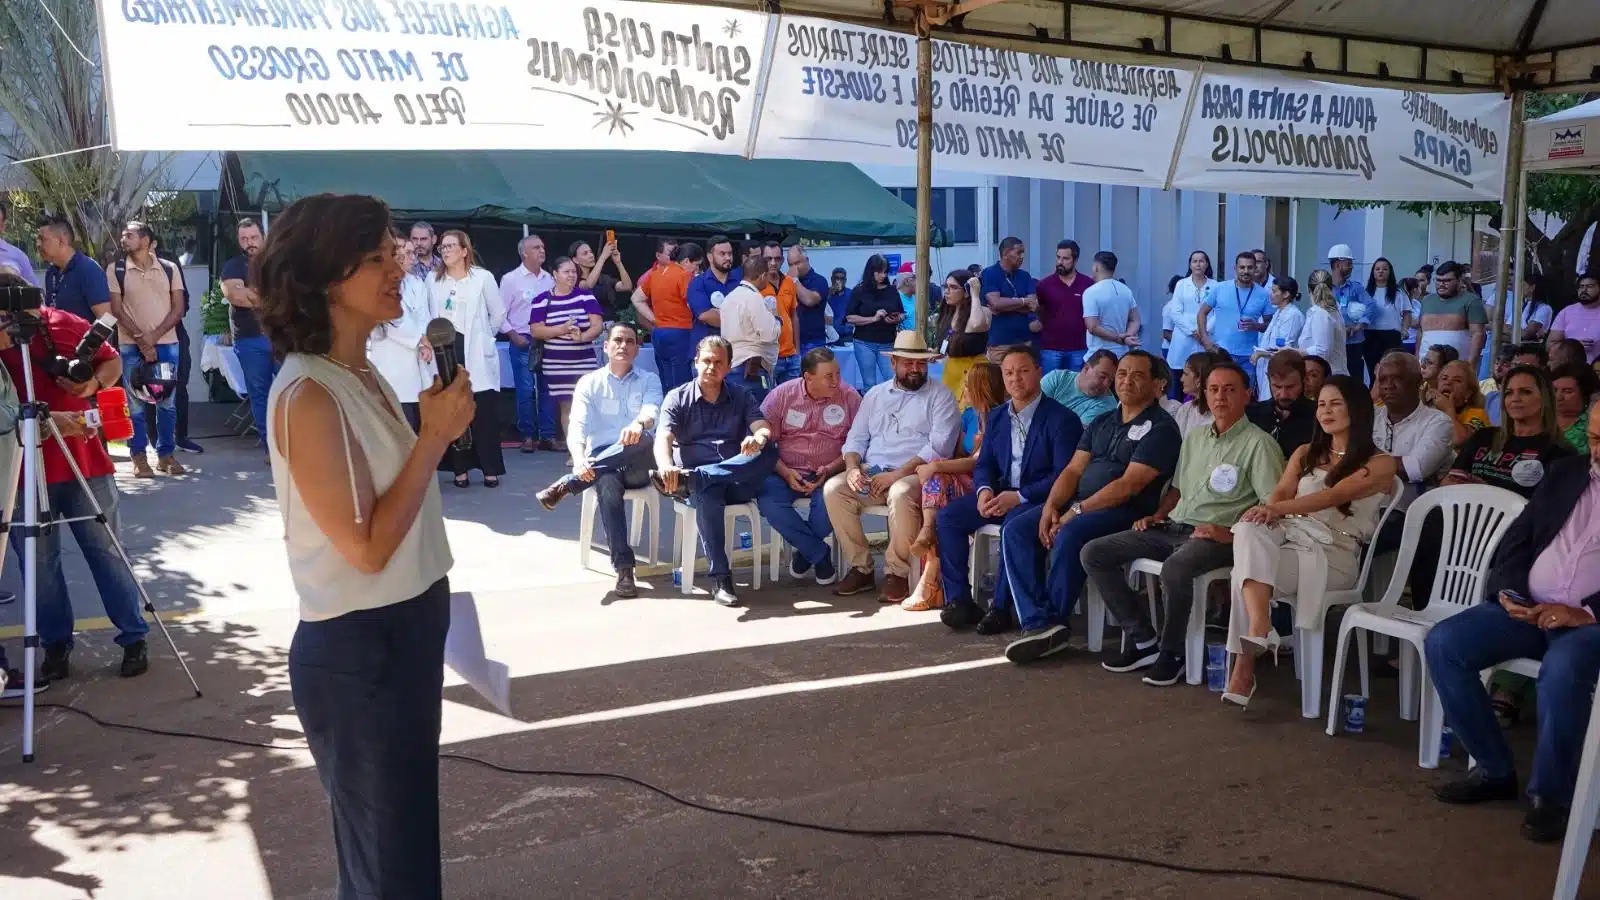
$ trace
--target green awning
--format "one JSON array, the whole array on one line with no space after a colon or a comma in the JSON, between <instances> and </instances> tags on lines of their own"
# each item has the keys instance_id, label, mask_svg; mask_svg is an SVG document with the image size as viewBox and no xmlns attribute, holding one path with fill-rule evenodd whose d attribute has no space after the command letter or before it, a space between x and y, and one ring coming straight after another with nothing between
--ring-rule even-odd
<instances>
[{"instance_id":1,"label":"green awning","mask_svg":"<svg viewBox=\"0 0 1600 900\"><path fill-rule=\"evenodd\" d=\"M224 188L223 197L239 209L280 210L299 197L325 192L370 194L385 199L400 217L490 218L545 227L588 226L658 231L701 230L735 233L776 233L806 238L904 241L915 239L915 211L851 164L772 159L748 160L739 157L691 153L612 151L245 152L232 154L227 176L244 189L241 197Z\"/></svg>"}]
</instances>

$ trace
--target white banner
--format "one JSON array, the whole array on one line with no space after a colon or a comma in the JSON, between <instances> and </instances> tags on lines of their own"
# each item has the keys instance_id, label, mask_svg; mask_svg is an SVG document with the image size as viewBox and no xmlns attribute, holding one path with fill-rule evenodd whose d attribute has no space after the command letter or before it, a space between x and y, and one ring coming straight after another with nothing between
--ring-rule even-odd
<instances>
[{"instance_id":1,"label":"white banner","mask_svg":"<svg viewBox=\"0 0 1600 900\"><path fill-rule=\"evenodd\" d=\"M698 6L617 0L507 0L503 4L423 2L419 0L99 0L106 75L116 147L130 150L633 149L742 153L746 150L767 23L764 15Z\"/></svg>"},{"instance_id":2,"label":"white banner","mask_svg":"<svg viewBox=\"0 0 1600 900\"><path fill-rule=\"evenodd\" d=\"M1164 186L1193 78L1192 72L1160 66L1144 67L1037 55L936 40L933 44L934 164L936 169L1150 187ZM757 135L756 156L915 166L916 140L916 40L898 33L803 17L783 16L778 27Z\"/></svg>"},{"instance_id":3,"label":"white banner","mask_svg":"<svg viewBox=\"0 0 1600 900\"><path fill-rule=\"evenodd\" d=\"M1187 189L1312 198L1375 200L1501 200L1511 102L1495 94L1431 94L1406 90L1355 87L1262 73L1205 72L1182 150L1174 186Z\"/></svg>"}]
</instances>

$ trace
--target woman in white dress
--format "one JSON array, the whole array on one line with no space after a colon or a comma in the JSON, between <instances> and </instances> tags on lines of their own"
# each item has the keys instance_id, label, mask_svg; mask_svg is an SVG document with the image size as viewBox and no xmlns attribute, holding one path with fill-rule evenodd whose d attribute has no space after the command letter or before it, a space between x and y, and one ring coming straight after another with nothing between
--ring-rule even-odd
<instances>
[{"instance_id":1,"label":"woman in white dress","mask_svg":"<svg viewBox=\"0 0 1600 900\"><path fill-rule=\"evenodd\" d=\"M1315 269L1307 281L1310 301L1305 310L1305 321L1296 346L1304 355L1313 355L1326 359L1335 375L1349 375L1346 348L1346 336L1341 314L1332 290L1332 275L1327 269Z\"/></svg>"},{"instance_id":2,"label":"woman in white dress","mask_svg":"<svg viewBox=\"0 0 1600 900\"><path fill-rule=\"evenodd\" d=\"M368 359L383 377L399 400L407 420L414 430L419 428L418 396L432 383L434 375L431 347L426 340L425 331L431 315L429 294L426 282L410 271L415 261L415 249L400 233L395 232L396 244L406 274L401 285L401 315L392 321L378 325L368 339Z\"/></svg>"},{"instance_id":3,"label":"woman in white dress","mask_svg":"<svg viewBox=\"0 0 1600 900\"><path fill-rule=\"evenodd\" d=\"M477 407L470 431L471 447L453 447L441 464L441 470L453 471L455 486L466 489L470 483L468 473L473 469L481 469L485 487L499 487L499 479L506 471L500 444L500 424L496 399L502 382L495 338L505 323L506 311L494 277L488 270L477 265L470 239L463 231L444 231L439 244L440 262L429 279L431 316L450 319L457 332L457 353L472 379Z\"/></svg>"},{"instance_id":4,"label":"woman in white dress","mask_svg":"<svg viewBox=\"0 0 1600 900\"><path fill-rule=\"evenodd\" d=\"M1231 578L1233 602L1227 648L1238 657L1222 700L1246 707L1255 691L1255 658L1269 651L1275 654L1281 639L1271 626L1270 606L1273 596L1295 596L1295 628L1314 629L1326 614L1325 594L1354 587L1359 572L1361 547L1372 540L1384 494L1391 489L1397 465L1392 456L1378 452L1373 439L1374 405L1366 386L1347 375L1336 375L1323 387L1317 401L1317 428L1310 443L1295 450L1268 503L1249 509L1232 529L1234 563Z\"/></svg>"},{"instance_id":5,"label":"woman in white dress","mask_svg":"<svg viewBox=\"0 0 1600 900\"><path fill-rule=\"evenodd\" d=\"M1209 298L1216 289L1211 261L1207 253L1196 249L1189 256L1189 275L1177 282L1172 293L1172 335L1166 358L1169 366L1175 371L1181 370L1191 355L1204 350L1203 343L1196 337L1198 315L1201 304Z\"/></svg>"},{"instance_id":6,"label":"woman in white dress","mask_svg":"<svg viewBox=\"0 0 1600 900\"><path fill-rule=\"evenodd\" d=\"M1305 315L1294 303L1299 298L1299 286L1294 278L1287 276L1274 280L1268 292L1273 309L1272 315L1266 329L1260 334L1257 347L1252 354L1259 400L1272 400L1271 386L1267 374L1271 358L1280 350L1294 348L1303 330Z\"/></svg>"}]
</instances>

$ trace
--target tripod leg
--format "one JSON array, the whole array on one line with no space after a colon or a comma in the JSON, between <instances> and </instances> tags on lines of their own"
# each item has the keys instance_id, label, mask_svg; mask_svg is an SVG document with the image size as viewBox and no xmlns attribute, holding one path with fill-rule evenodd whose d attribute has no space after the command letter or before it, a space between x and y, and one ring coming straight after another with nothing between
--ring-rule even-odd
<instances>
[{"instance_id":1,"label":"tripod leg","mask_svg":"<svg viewBox=\"0 0 1600 900\"><path fill-rule=\"evenodd\" d=\"M79 487L84 493L95 512L95 519L106 531L117 554L128 571L141 598L143 611L149 613L166 640L191 684L196 697L204 696L185 658L177 647L174 639L156 609L144 586L139 580L126 549L87 482L75 459L70 453L61 435L52 428L51 435L72 471Z\"/></svg>"}]
</instances>

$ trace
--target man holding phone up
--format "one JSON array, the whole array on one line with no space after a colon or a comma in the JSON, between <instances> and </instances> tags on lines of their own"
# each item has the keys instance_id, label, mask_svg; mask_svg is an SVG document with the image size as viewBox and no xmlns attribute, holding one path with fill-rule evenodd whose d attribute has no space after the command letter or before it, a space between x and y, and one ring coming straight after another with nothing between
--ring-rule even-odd
<instances>
[{"instance_id":1,"label":"man holding phone up","mask_svg":"<svg viewBox=\"0 0 1600 900\"><path fill-rule=\"evenodd\" d=\"M840 367L833 352L824 346L808 351L801 360L801 377L776 386L767 396L761 408L778 446L779 457L774 474L768 476L757 501L763 517L794 549L789 571L797 580L813 570L818 584L832 584L837 574L829 545L825 541L833 533L822 489L827 480L845 470L842 448L862 400L855 388L841 382ZM800 500L809 500L808 516L804 519L794 506Z\"/></svg>"},{"instance_id":2,"label":"man holding phone up","mask_svg":"<svg viewBox=\"0 0 1600 900\"><path fill-rule=\"evenodd\" d=\"M1486 585L1487 602L1441 621L1428 635L1425 646L1427 664L1443 706L1445 718L1477 763L1467 776L1434 789L1442 802L1463 804L1517 799L1518 783L1512 752L1499 726L1480 674L1486 667L1518 657L1542 661L1537 684L1538 734L1526 793L1529 803L1521 834L1533 842L1559 842L1564 836L1600 666L1600 627L1596 627L1596 611L1600 609L1600 417L1591 408L1587 455L1554 461L1521 515L1513 522L1496 551Z\"/></svg>"}]
</instances>

